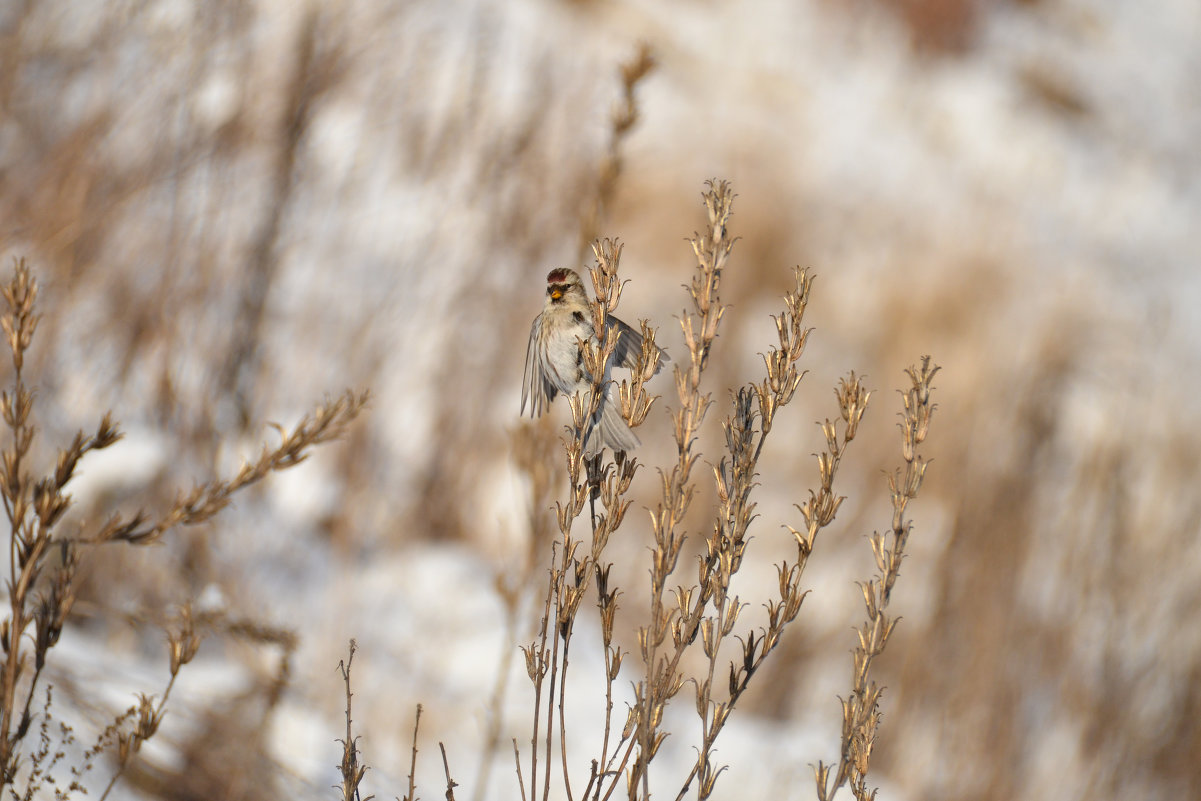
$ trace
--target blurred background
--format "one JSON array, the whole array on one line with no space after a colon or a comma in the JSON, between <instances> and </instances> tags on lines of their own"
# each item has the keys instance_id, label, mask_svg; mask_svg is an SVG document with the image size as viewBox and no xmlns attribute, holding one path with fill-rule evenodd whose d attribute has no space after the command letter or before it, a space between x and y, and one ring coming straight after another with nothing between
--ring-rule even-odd
<instances>
[{"instance_id":1,"label":"blurred background","mask_svg":"<svg viewBox=\"0 0 1201 801\"><path fill-rule=\"evenodd\" d=\"M517 417L525 342L550 267L586 264L581 242L597 234L623 240L623 319L650 318L669 352L683 356L678 323L694 261L685 238L702 226L704 180L727 178L735 188L735 249L723 286L728 312L707 381L716 401L702 447L715 463L731 387L758 378L794 264L816 273L803 388L778 421L763 457L757 524L740 591L752 617L792 540L784 528L815 481L820 419L837 414L831 387L853 368L878 392L842 472L843 509L810 560L802 615L719 741L720 798L813 798L810 764L835 760L862 581L875 570L865 535L891 521L884 472L901 463L895 422L904 367L928 352L941 365L927 476L893 610L904 617L880 664L884 718L872 774L887 799L1175 799L1201 796L1201 404L1197 400L1201 348L1201 6L1170 0L1147 7L1107 0L761 0L359 2L12 0L0 6L0 258L26 257L44 287L31 365L42 459L111 408L127 438L84 461L74 495L81 525L116 509L166 509L176 490L229 472L327 395L370 387L375 400L346 439L248 494L206 527L176 533L155 549L105 548L88 555L78 610L50 664L57 714L86 739L142 691L160 694L168 676L162 622L185 601L223 618L173 689L166 722L116 792L125 799L332 798L345 723L338 662L355 636L356 726L370 771L362 789L386 798L405 793L414 705L424 703L417 781L425 798L444 791L436 743L445 742L461 798L516 798L510 739L528 740L531 695L515 644L529 641L546 552L514 443L527 436L554 440L567 410L524 431ZM643 429L635 505L610 553L623 586L627 649L643 612L657 466L671 460L669 375L650 385L663 398ZM697 726L685 692L658 768L665 793L686 775ZM598 655L580 646L572 695L582 740L600 716ZM624 93L621 71L645 44L656 65L633 89L638 122L615 140L611 118ZM705 486L693 510L702 536L712 492ZM491 730L500 733L496 766L480 756ZM549 468L559 498L562 454L552 447Z\"/></svg>"}]
</instances>

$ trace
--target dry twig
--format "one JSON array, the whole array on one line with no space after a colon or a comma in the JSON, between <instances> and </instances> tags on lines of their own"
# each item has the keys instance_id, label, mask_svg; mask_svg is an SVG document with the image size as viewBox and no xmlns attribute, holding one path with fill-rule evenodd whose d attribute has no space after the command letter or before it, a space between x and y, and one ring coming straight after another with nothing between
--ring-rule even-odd
<instances>
[{"instance_id":1,"label":"dry twig","mask_svg":"<svg viewBox=\"0 0 1201 801\"><path fill-rule=\"evenodd\" d=\"M880 719L879 702L883 689L869 677L873 660L882 653L898 621L886 614L912 525L905 517L908 503L916 497L928 464L915 449L926 438L935 405L930 402L931 383L939 368L925 355L919 367L908 367L906 372L911 382L910 388L902 393L901 421L903 468L896 470L888 479L893 508L891 527L884 535L874 531L869 539L879 572L871 581L861 585L868 619L857 630L858 642L853 652L852 694L842 701L843 721L840 757L836 772L831 777L829 765L819 762L815 769L818 798L823 801L831 800L841 786L848 783L857 801L869 801L875 797L875 790L867 790L866 777Z\"/></svg>"},{"instance_id":2,"label":"dry twig","mask_svg":"<svg viewBox=\"0 0 1201 801\"><path fill-rule=\"evenodd\" d=\"M342 676L345 688L345 708L346 728L345 737L339 741L343 746L343 756L339 767L342 778L341 791L343 801L369 801L375 796L369 796L365 799L361 798L359 786L367 770L365 765L360 764L360 752L358 746L358 737L352 733L352 712L351 667L357 647L356 641L352 639L349 644L349 653L347 659L339 662L338 669Z\"/></svg>"},{"instance_id":3,"label":"dry twig","mask_svg":"<svg viewBox=\"0 0 1201 801\"><path fill-rule=\"evenodd\" d=\"M234 494L276 471L302 463L313 446L338 437L365 406L368 395L351 393L323 405L291 431L280 429L282 442L274 449L265 448L257 461L245 464L233 478L215 480L178 497L173 507L153 523L141 511L128 520L114 514L96 533L65 537L58 530L72 502L67 490L80 462L89 452L109 447L122 438L110 412L103 416L94 434L77 433L69 446L59 451L53 471L35 482L28 463L36 432L32 419L34 396L24 380L25 357L37 327L37 282L23 260L17 260L12 278L1 289L6 307L0 318L14 369L10 388L0 392L0 412L12 441L0 451L0 495L9 524L8 614L0 622L0 788L10 789L23 762L21 746L32 724L31 706L51 650L57 645L76 598L75 576L87 546L119 542L141 545L157 541L174 527L206 522L230 503ZM111 744L115 745L117 767L99 798L106 798L143 744L159 730L178 671L195 657L202 638L189 606L185 604L168 629L169 680L159 698L145 694L106 728L73 771L75 785L97 755ZM245 621L226 621L228 631L282 644L285 651L280 673L269 702L273 704L287 678L292 635ZM34 749L26 785L30 793L45 779L46 760L54 757ZM206 618L204 625L211 627L216 621Z\"/></svg>"}]
</instances>

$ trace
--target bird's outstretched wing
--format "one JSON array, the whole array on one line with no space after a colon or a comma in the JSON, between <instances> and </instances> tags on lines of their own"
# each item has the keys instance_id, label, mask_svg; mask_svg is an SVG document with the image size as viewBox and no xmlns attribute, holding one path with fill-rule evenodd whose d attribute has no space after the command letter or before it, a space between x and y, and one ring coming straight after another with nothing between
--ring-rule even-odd
<instances>
[{"instance_id":1,"label":"bird's outstretched wing","mask_svg":"<svg viewBox=\"0 0 1201 801\"><path fill-rule=\"evenodd\" d=\"M615 317L609 316L606 320L606 324L610 329L616 328L620 333L614 353L614 364L632 369L636 367L638 358L643 345L643 338L641 333L623 321ZM656 345L656 350L659 355L659 362L655 370L656 374L661 370L663 365L671 361L665 351Z\"/></svg>"},{"instance_id":2,"label":"bird's outstretched wing","mask_svg":"<svg viewBox=\"0 0 1201 801\"><path fill-rule=\"evenodd\" d=\"M540 353L537 344L540 336L542 317L540 316L533 321L527 349L522 387L521 408L520 414L524 414L527 402L530 404L531 418L540 416L557 394L557 390L548 377L544 358Z\"/></svg>"}]
</instances>

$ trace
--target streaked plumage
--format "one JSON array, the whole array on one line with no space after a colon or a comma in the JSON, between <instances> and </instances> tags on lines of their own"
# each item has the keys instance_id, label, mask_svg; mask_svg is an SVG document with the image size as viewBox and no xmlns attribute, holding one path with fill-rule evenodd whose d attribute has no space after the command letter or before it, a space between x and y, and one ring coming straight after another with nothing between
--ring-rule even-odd
<instances>
[{"instance_id":1,"label":"streaked plumage","mask_svg":"<svg viewBox=\"0 0 1201 801\"><path fill-rule=\"evenodd\" d=\"M594 336L591 304L578 274L569 269L559 268L548 273L545 307L532 324L527 350L521 405L523 414L528 401L532 417L540 416L559 393L569 394L590 389L593 380L584 368L580 343ZM615 451L629 451L640 442L621 416L618 402L611 383L584 440L585 455L592 456L605 446ZM613 356L606 366L604 380L608 383L613 365L634 368L642 346L642 335L624 322L610 315L606 324L620 332ZM660 365L670 359L660 351Z\"/></svg>"}]
</instances>

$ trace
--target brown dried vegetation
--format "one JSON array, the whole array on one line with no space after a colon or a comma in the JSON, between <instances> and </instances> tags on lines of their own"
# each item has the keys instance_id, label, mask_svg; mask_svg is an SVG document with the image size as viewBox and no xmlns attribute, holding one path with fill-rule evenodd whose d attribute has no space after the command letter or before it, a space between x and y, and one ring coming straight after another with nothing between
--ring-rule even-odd
<instances>
[{"instance_id":1,"label":"brown dried vegetation","mask_svg":"<svg viewBox=\"0 0 1201 801\"><path fill-rule=\"evenodd\" d=\"M690 240L698 267L687 288L692 308L679 319L688 355L674 366L678 405L671 410L677 460L660 472L662 497L650 516L654 543L650 554L649 623L638 630L633 701L624 721L613 718L614 690L628 657L618 638L618 597L636 598L644 591L614 586L605 549L633 502L626 497L639 463L627 453L586 470L582 434L601 387L571 401L573 423L565 438L569 495L556 505L559 528L538 637L523 650L535 700L527 769L517 760L523 799L550 798L553 775L566 798L607 799L621 786L630 799L650 797L650 767L669 732L663 728L666 707L684 687L693 687L700 731L697 761L681 780L677 797L683 798L694 785L699 798L709 798L723 769L713 758L715 743L739 699L800 611L804 596L802 577L820 530L832 523L843 499L834 492L834 481L845 449L855 436L871 395L853 372L836 389L840 421L822 423L827 449L818 456L818 486L798 508L805 526L792 530L797 556L778 565L778 596L763 601L767 623L758 627L739 624L746 605L730 587L746 556L748 528L756 515L752 493L758 482L758 460L777 413L792 399L803 378L797 367L810 332L802 323L813 279L800 267L775 324L779 340L763 358L767 375L734 393L732 414L724 423L726 449L713 471L717 500L710 529L698 556L696 584L668 587L683 577L676 571L688 536L685 518L699 487L692 473L699 461L698 434L713 401L701 385L724 311L719 288L734 241L728 229L734 196L727 182L715 182L705 191L706 227ZM927 433L932 412L930 384L937 369L927 359L907 372L913 384L905 393L901 424L904 467L889 479L895 513L888 533L870 538L880 574L863 587L868 614L855 655L852 694L844 704L842 755L835 775L820 761L816 767L819 797L826 800L848 781L857 799L870 798L865 776L878 727L880 688L869 680L871 661L882 652L895 623L885 613L911 528L904 512L921 485L926 463L915 450ZM574 788L567 743L571 731L566 699L570 647L583 600L594 584L604 659L604 733L582 790ZM651 403L641 385L658 367L652 329L643 322L644 346L631 386L622 381L623 413L632 427L641 424ZM610 242L597 242L592 275L600 318L615 310L620 285L616 274L621 250ZM571 530L595 490L603 510L593 514L590 541L577 540ZM616 348L612 338L585 345L585 361L598 363ZM723 643L735 636L741 644L724 670ZM700 674L689 672L687 656L698 647L703 655Z\"/></svg>"},{"instance_id":2,"label":"brown dried vegetation","mask_svg":"<svg viewBox=\"0 0 1201 801\"><path fill-rule=\"evenodd\" d=\"M228 505L233 495L275 472L301 463L314 446L339 436L366 406L368 395L351 393L322 405L290 431L280 428L280 445L264 447L258 459L245 463L232 478L214 480L179 495L166 511L154 516L139 512L128 518L114 512L104 523L74 529L61 525L72 501L67 491L79 463L88 453L110 447L122 437L110 414L105 414L92 436L78 431L70 445L58 452L53 471L35 482L30 457L35 440L34 396L26 382L26 354L32 345L39 318L35 310L39 286L24 261L15 262L12 279L2 288L6 307L0 319L12 361L11 385L0 393L0 408L11 439L1 456L0 492L9 526L8 614L0 622L0 644L4 658L0 681L0 789L12 790L23 779L23 797L34 797L44 784L56 781L52 769L64 753L50 750L45 731L49 719L51 695L47 689L42 719L42 747L30 751L27 744L44 670L76 600L75 574L96 547L122 543L140 546L155 543L174 529L206 522ZM141 694L137 704L116 717L72 770L76 777L91 770L92 761L111 746L116 766L100 797L105 799L145 742L157 734L179 671L195 658L203 637L187 605L167 629L169 678L160 696ZM225 623L230 630L250 630L262 642L270 639L256 624ZM85 788L75 780L55 792L63 796ZM289 634L281 638L289 648ZM210 630L219 621L207 621Z\"/></svg>"}]
</instances>

